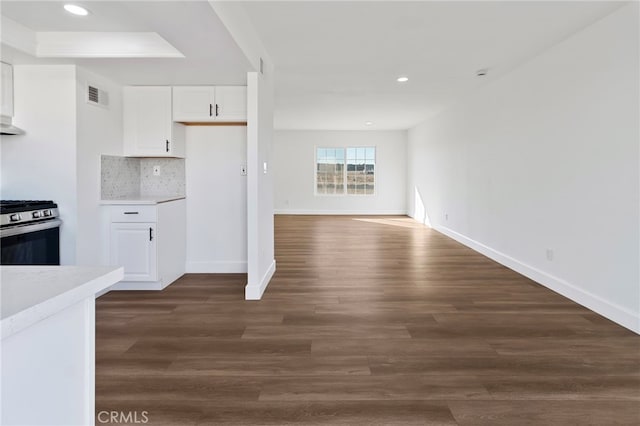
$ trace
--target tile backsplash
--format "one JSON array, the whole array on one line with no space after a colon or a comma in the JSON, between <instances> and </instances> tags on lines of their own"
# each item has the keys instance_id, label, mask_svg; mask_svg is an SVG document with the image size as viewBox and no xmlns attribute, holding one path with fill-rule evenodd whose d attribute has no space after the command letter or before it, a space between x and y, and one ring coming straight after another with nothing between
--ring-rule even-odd
<instances>
[{"instance_id":1,"label":"tile backsplash","mask_svg":"<svg viewBox=\"0 0 640 426\"><path fill-rule=\"evenodd\" d=\"M101 199L112 199L124 197L133 197L140 194L140 159L136 158L132 158L101 155Z\"/></svg>"},{"instance_id":2,"label":"tile backsplash","mask_svg":"<svg viewBox=\"0 0 640 426\"><path fill-rule=\"evenodd\" d=\"M101 160L101 198L105 200L151 196L185 195L186 191L185 184L185 160L173 158L134 158L102 155ZM160 166L160 175L156 177L153 173L154 166Z\"/></svg>"},{"instance_id":3,"label":"tile backsplash","mask_svg":"<svg viewBox=\"0 0 640 426\"><path fill-rule=\"evenodd\" d=\"M185 159L163 158L144 158L140 160L140 190L141 194L151 196L173 194L185 195ZM156 176L152 173L155 166L160 166L160 175Z\"/></svg>"}]
</instances>

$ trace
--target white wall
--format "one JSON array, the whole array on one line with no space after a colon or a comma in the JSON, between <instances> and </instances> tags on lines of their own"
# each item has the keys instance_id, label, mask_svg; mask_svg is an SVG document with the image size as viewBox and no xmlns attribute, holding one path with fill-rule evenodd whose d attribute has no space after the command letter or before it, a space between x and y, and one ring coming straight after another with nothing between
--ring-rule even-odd
<instances>
[{"instance_id":1,"label":"white wall","mask_svg":"<svg viewBox=\"0 0 640 426\"><path fill-rule=\"evenodd\" d=\"M122 137L122 86L102 77L78 67L76 84L77 126L77 154L76 158L77 178L77 256L76 263L82 265L91 265L104 264L107 260L105 245L97 242L106 240L105 229L101 220L102 209L99 204L101 193L100 158L101 154L122 155L123 148ZM86 103L86 86L87 82L108 92L109 100L108 109Z\"/></svg>"},{"instance_id":2,"label":"white wall","mask_svg":"<svg viewBox=\"0 0 640 426\"><path fill-rule=\"evenodd\" d=\"M1 147L1 199L39 199L52 200L57 201L63 223L60 234L61 264L74 264L76 260L77 209L76 158L76 68L72 65L16 65L14 71L15 125L25 130L27 134L14 136L2 136Z\"/></svg>"},{"instance_id":3,"label":"white wall","mask_svg":"<svg viewBox=\"0 0 640 426\"><path fill-rule=\"evenodd\" d=\"M58 203L63 223L60 236L61 264L103 264L105 260L102 245L98 243L104 239L103 228L100 219L100 154L122 154L122 87L74 65L15 65L14 69L15 83L15 124L26 131L25 135L2 137L1 199L51 199ZM87 80L109 92L110 106L106 109L87 104L85 100L86 84Z\"/></svg>"},{"instance_id":4,"label":"white wall","mask_svg":"<svg viewBox=\"0 0 640 426\"><path fill-rule=\"evenodd\" d=\"M247 72L247 224L247 271L248 281L245 290L245 299L250 300L260 299L275 271L276 266L274 256L273 195L273 185L271 157L273 130L274 86L273 63L240 3L209 0L209 2L256 72ZM267 165L267 170L263 173L263 164Z\"/></svg>"},{"instance_id":5,"label":"white wall","mask_svg":"<svg viewBox=\"0 0 640 426\"><path fill-rule=\"evenodd\" d=\"M245 290L245 299L250 300L260 299L276 269L274 252L273 191L272 150L273 128L273 105L274 93L273 68L266 64L265 75L254 72L248 73L247 153L248 177L247 181L248 282Z\"/></svg>"},{"instance_id":6,"label":"white wall","mask_svg":"<svg viewBox=\"0 0 640 426\"><path fill-rule=\"evenodd\" d=\"M298 214L406 214L406 165L407 131L293 131L279 130L274 133L273 168L275 178L275 213ZM346 147L348 146L376 146L375 195L369 196L325 195L315 196L315 147Z\"/></svg>"},{"instance_id":7,"label":"white wall","mask_svg":"<svg viewBox=\"0 0 640 426\"><path fill-rule=\"evenodd\" d=\"M408 193L410 214L481 252L629 328L640 331L639 174L639 48L638 3L626 6L548 50L505 76L490 83L430 121L410 130L408 151L409 165ZM553 261L547 260L547 249L554 250Z\"/></svg>"},{"instance_id":8,"label":"white wall","mask_svg":"<svg viewBox=\"0 0 640 426\"><path fill-rule=\"evenodd\" d=\"M247 176L241 176L241 165L246 164L247 146L247 129L243 126L186 126L187 252L186 270L190 273L222 273L247 272Z\"/></svg>"}]
</instances>

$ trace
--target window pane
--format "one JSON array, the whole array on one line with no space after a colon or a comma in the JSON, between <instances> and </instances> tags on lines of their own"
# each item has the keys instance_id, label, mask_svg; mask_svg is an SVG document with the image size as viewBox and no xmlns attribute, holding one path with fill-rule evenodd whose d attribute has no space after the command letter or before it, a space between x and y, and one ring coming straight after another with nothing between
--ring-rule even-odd
<instances>
[{"instance_id":1,"label":"window pane","mask_svg":"<svg viewBox=\"0 0 640 426\"><path fill-rule=\"evenodd\" d=\"M371 195L375 194L375 147L351 147L346 150L347 156L346 166L347 168L347 175L346 188L347 194L354 195Z\"/></svg>"},{"instance_id":2,"label":"window pane","mask_svg":"<svg viewBox=\"0 0 640 426\"><path fill-rule=\"evenodd\" d=\"M325 175L320 170L320 165L318 165L318 172L316 176L317 182L317 193L322 194L326 193L325 180Z\"/></svg>"},{"instance_id":3,"label":"window pane","mask_svg":"<svg viewBox=\"0 0 640 426\"><path fill-rule=\"evenodd\" d=\"M347 159L351 160L355 160L356 156L356 149L354 148L347 148Z\"/></svg>"},{"instance_id":4,"label":"window pane","mask_svg":"<svg viewBox=\"0 0 640 426\"><path fill-rule=\"evenodd\" d=\"M326 149L326 158L328 163L335 163L335 149Z\"/></svg>"},{"instance_id":5,"label":"window pane","mask_svg":"<svg viewBox=\"0 0 640 426\"><path fill-rule=\"evenodd\" d=\"M367 147L369 148L366 148L366 157L364 157L368 160L374 160L375 158L375 148L371 147Z\"/></svg>"},{"instance_id":6,"label":"window pane","mask_svg":"<svg viewBox=\"0 0 640 426\"><path fill-rule=\"evenodd\" d=\"M316 177L316 194L344 194L344 156L345 152L344 148L317 148Z\"/></svg>"}]
</instances>

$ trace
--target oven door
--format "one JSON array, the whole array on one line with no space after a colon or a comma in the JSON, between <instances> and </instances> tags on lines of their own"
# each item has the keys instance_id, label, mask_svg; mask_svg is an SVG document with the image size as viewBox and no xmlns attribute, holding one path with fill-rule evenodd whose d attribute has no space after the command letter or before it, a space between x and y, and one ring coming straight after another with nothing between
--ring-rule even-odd
<instances>
[{"instance_id":1,"label":"oven door","mask_svg":"<svg viewBox=\"0 0 640 426\"><path fill-rule=\"evenodd\" d=\"M0 229L0 249L1 253L0 264L5 265L60 265L59 234L60 220L56 219L49 221L26 225Z\"/></svg>"}]
</instances>

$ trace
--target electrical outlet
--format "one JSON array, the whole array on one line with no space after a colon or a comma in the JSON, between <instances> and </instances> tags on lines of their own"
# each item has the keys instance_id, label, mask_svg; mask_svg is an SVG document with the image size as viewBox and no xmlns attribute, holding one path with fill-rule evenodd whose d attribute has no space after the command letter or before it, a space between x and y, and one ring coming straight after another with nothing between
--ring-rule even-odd
<instances>
[{"instance_id":1,"label":"electrical outlet","mask_svg":"<svg viewBox=\"0 0 640 426\"><path fill-rule=\"evenodd\" d=\"M159 165L155 165L153 168L153 175L156 176L160 176L161 174L161 170Z\"/></svg>"},{"instance_id":2,"label":"electrical outlet","mask_svg":"<svg viewBox=\"0 0 640 426\"><path fill-rule=\"evenodd\" d=\"M267 162L263 162L263 173L266 174L267 174L268 169Z\"/></svg>"},{"instance_id":3,"label":"electrical outlet","mask_svg":"<svg viewBox=\"0 0 640 426\"><path fill-rule=\"evenodd\" d=\"M546 249L546 257L548 261L553 261L554 259L554 253L553 249Z\"/></svg>"},{"instance_id":4,"label":"electrical outlet","mask_svg":"<svg viewBox=\"0 0 640 426\"><path fill-rule=\"evenodd\" d=\"M445 213L444 218L445 216L445 221L448 221L448 213Z\"/></svg>"},{"instance_id":5,"label":"electrical outlet","mask_svg":"<svg viewBox=\"0 0 640 426\"><path fill-rule=\"evenodd\" d=\"M246 165L242 164L244 165L241 165L241 174L242 176L246 176L247 174L247 169Z\"/></svg>"}]
</instances>

